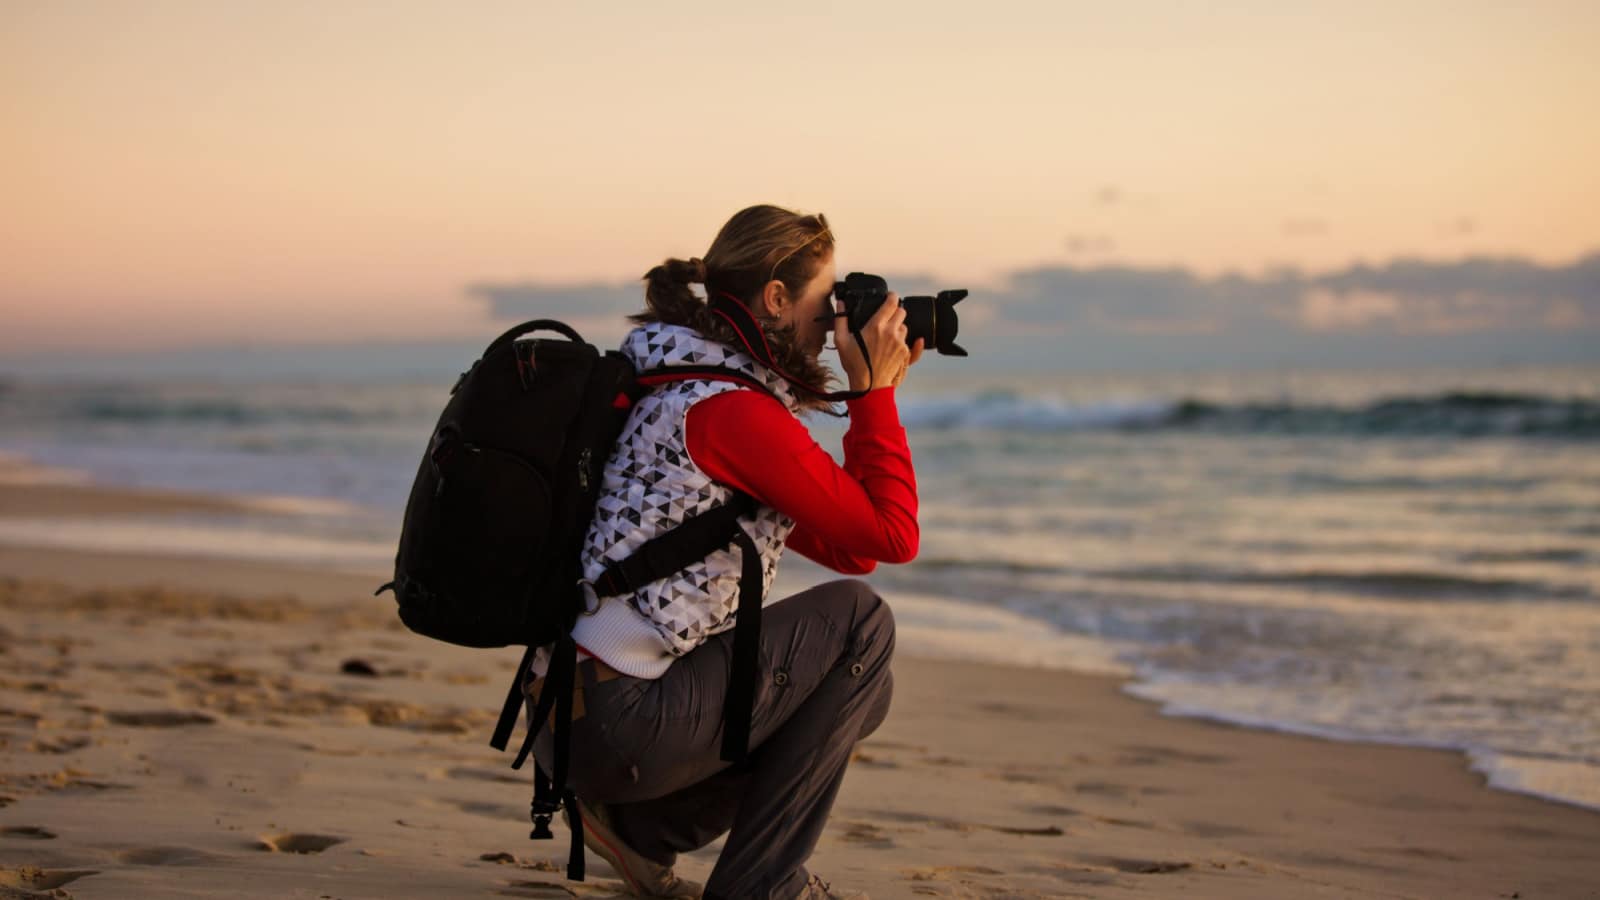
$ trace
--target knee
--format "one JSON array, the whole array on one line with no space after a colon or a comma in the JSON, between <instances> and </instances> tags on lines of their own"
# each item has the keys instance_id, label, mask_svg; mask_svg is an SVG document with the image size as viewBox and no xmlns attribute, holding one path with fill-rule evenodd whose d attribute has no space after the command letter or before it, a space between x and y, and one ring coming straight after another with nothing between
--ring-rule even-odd
<instances>
[{"instance_id":1,"label":"knee","mask_svg":"<svg viewBox=\"0 0 1600 900\"><path fill-rule=\"evenodd\" d=\"M889 604L864 581L851 579L842 582L852 601L851 627L853 648L857 656L863 656L876 654L886 657L892 652L895 639L895 621Z\"/></svg>"}]
</instances>

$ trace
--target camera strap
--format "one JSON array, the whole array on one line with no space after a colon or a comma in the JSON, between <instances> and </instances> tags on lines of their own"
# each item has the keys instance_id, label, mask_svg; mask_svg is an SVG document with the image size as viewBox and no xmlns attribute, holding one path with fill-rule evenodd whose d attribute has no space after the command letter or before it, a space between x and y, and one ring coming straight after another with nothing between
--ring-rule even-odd
<instances>
[{"instance_id":1,"label":"camera strap","mask_svg":"<svg viewBox=\"0 0 1600 900\"><path fill-rule=\"evenodd\" d=\"M831 392L820 391L784 371L778 364L764 332L753 314L747 307L725 292L719 292L708 301L709 309L729 323L750 355L796 387L808 393L831 402L850 400L865 396L869 391L850 390ZM858 332L853 332L865 358L871 375L871 361L862 335Z\"/></svg>"}]
</instances>

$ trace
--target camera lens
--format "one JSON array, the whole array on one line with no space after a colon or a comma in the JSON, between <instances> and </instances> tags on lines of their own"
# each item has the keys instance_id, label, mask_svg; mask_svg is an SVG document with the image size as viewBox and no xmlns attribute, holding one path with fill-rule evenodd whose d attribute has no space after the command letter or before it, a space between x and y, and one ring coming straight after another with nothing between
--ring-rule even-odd
<instances>
[{"instance_id":1,"label":"camera lens","mask_svg":"<svg viewBox=\"0 0 1600 900\"><path fill-rule=\"evenodd\" d=\"M955 343L959 322L954 306L967 295L967 290L943 290L936 296L914 296L900 299L899 305L906 310L907 344L912 345L921 338L925 347L937 350L942 355L967 356L967 351ZM834 296L843 304L849 330L858 334L880 309L888 294L887 281L880 276L856 272L834 285Z\"/></svg>"}]
</instances>

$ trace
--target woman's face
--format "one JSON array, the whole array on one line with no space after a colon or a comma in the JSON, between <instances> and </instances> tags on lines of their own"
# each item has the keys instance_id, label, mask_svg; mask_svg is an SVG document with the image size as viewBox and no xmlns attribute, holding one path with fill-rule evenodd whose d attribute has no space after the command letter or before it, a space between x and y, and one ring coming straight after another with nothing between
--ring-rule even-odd
<instances>
[{"instance_id":1,"label":"woman's face","mask_svg":"<svg viewBox=\"0 0 1600 900\"><path fill-rule=\"evenodd\" d=\"M833 256L831 252L822 262L814 276L794 302L785 305L778 316L780 323L794 326L801 345L810 356L816 357L820 355L833 328L834 305L830 298L836 279L836 270Z\"/></svg>"}]
</instances>

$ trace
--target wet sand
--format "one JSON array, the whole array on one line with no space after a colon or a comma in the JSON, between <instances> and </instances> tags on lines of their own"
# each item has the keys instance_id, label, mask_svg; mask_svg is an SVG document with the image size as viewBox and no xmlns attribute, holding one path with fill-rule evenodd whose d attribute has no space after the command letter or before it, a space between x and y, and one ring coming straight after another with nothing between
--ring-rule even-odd
<instances>
[{"instance_id":1,"label":"wet sand","mask_svg":"<svg viewBox=\"0 0 1600 900\"><path fill-rule=\"evenodd\" d=\"M373 578L262 563L0 546L0 897L619 897L620 884L597 857L582 885L561 878L566 843L527 841L528 779L485 743L519 651L458 649L409 634L394 617L390 597L372 598ZM1600 813L1489 789L1458 752L1327 741L1163 716L1108 677L917 659L903 653L895 663L897 698L886 725L860 747L811 868L838 884L876 897L1444 897L1600 897ZM234 500L69 485L0 485L0 517L93 516L210 510ZM704 879L715 859L716 844L681 861L685 875Z\"/></svg>"}]
</instances>

